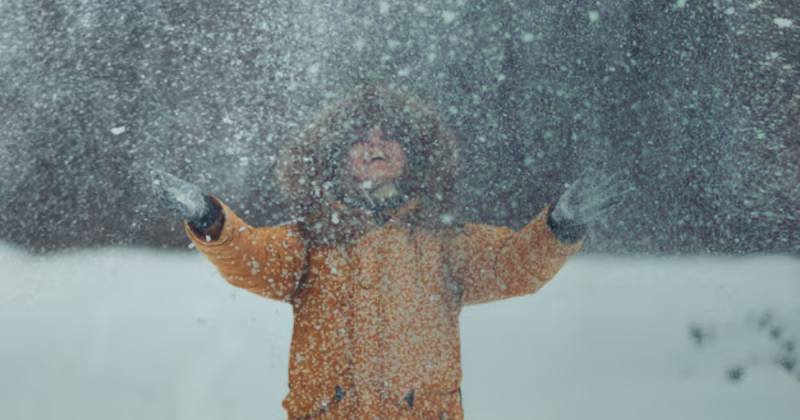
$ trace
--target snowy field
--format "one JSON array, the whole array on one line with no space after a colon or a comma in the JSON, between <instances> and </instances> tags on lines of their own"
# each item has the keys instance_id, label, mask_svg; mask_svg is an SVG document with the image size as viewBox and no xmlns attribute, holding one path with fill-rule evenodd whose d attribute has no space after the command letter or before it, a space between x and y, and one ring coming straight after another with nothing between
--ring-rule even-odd
<instances>
[{"instance_id":1,"label":"snowy field","mask_svg":"<svg viewBox=\"0 0 800 420\"><path fill-rule=\"evenodd\" d=\"M633 258L580 256L573 259L551 284L537 295L465 309L462 318L465 411L467 419L629 420L791 420L800 419L800 369L784 370L777 362L791 340L800 341L800 261L786 257L718 258ZM113 249L45 257L31 256L4 246L0 250L0 420L126 420L285 419L280 403L286 393L288 350L291 331L291 307L252 296L228 286L199 254L131 249ZM689 332L695 322L710 334L699 347ZM728 381L727 369L739 365L745 367L740 381Z\"/></svg>"}]
</instances>

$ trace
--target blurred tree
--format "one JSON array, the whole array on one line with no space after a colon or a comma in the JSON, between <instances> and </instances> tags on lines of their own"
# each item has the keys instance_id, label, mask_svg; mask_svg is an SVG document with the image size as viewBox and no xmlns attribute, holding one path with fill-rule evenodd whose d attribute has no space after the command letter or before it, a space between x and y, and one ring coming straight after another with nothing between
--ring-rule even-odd
<instances>
[{"instance_id":1,"label":"blurred tree","mask_svg":"<svg viewBox=\"0 0 800 420\"><path fill-rule=\"evenodd\" d=\"M724 185L734 192L735 199L729 209L732 218L740 228L739 242L732 249L745 252L795 252L800 251L800 162L800 2L789 0L751 3L732 2L727 10L729 30L734 40L730 65L735 68L731 112L737 120L733 137L733 149L725 163L730 169L731 176Z\"/></svg>"},{"instance_id":2,"label":"blurred tree","mask_svg":"<svg viewBox=\"0 0 800 420\"><path fill-rule=\"evenodd\" d=\"M586 0L438 0L419 3L389 1L187 0L16 0L0 3L0 129L0 219L6 226L0 239L40 250L115 244L169 246L186 244L178 223L154 210L146 173L155 166L192 180L230 203L253 224L273 224L289 219L273 180L274 155L285 137L297 134L323 102L361 82L377 81L407 86L438 107L463 138L465 175L462 187L465 219L519 227L552 201L588 166L603 163L630 176L636 187L625 209L595 226L586 250L601 252L798 252L797 208L800 201L800 93L800 5L792 0L757 3L655 0L602 3Z\"/></svg>"},{"instance_id":3,"label":"blurred tree","mask_svg":"<svg viewBox=\"0 0 800 420\"><path fill-rule=\"evenodd\" d=\"M4 34L14 49L28 51L16 62L3 64L8 89L3 92L3 104L12 104L20 120L15 129L3 131L3 144L14 144L13 160L24 161L30 170L3 180L7 198L1 216L7 227L1 237L35 250L116 244L176 245L185 243L174 220L152 213L152 200L146 175L149 167L160 167L201 182L211 190L224 191L233 203L242 203L251 189L245 183L246 160L258 140L277 130L268 123L280 118L283 105L275 95L273 82L282 43L273 41L282 33L272 20L283 11L267 2L163 2L143 0L93 0L80 2L48 0L5 3Z\"/></svg>"}]
</instances>

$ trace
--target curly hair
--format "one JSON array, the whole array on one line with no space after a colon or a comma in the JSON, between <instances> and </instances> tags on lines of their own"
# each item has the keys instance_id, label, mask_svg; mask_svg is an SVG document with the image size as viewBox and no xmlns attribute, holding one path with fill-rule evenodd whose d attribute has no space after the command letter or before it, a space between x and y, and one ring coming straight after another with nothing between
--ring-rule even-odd
<instances>
[{"instance_id":1,"label":"curly hair","mask_svg":"<svg viewBox=\"0 0 800 420\"><path fill-rule=\"evenodd\" d=\"M336 206L349 192L345 180L344 161L352 144L365 140L370 130L379 127L388 138L400 143L406 154L406 168L396 184L401 193L420 202L421 211L414 222L418 225L434 229L445 227L456 219L458 198L456 185L459 178L457 135L445 122L440 113L407 90L383 85L362 85L325 106L316 119L306 127L302 133L288 140L281 150L276 170L282 193L288 198L293 210L303 217L307 226L314 222L321 234L331 240L342 240L341 235L324 230L342 230L345 226L332 226L323 222ZM360 220L349 220L342 224L355 228ZM344 210L344 216L353 216L356 212ZM335 210L341 214L341 205Z\"/></svg>"}]
</instances>

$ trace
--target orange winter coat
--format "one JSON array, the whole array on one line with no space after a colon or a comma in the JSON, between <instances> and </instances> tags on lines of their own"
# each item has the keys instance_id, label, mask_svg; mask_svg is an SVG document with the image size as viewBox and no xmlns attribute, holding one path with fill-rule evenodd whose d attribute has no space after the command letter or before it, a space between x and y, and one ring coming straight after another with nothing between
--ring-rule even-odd
<instances>
[{"instance_id":1,"label":"orange winter coat","mask_svg":"<svg viewBox=\"0 0 800 420\"><path fill-rule=\"evenodd\" d=\"M373 221L355 240L344 244L305 249L298 224L256 228L247 225L223 204L224 222L220 236L210 241L197 235L186 225L190 237L230 284L268 298L286 302L294 307L294 323L289 372L290 391L283 404L291 419L348 420L417 420L464 419L459 385L461 381L459 316L462 306L520 296L538 291L581 246L561 244L549 230L543 213L518 232L502 227L466 223L460 231L452 235L410 229L401 215L416 210L411 202L380 227Z\"/></svg>"}]
</instances>

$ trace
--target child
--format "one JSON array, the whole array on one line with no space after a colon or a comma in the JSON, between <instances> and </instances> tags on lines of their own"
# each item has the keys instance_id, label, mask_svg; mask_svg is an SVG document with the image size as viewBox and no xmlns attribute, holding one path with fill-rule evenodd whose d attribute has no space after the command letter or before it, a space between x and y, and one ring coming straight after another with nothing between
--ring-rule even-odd
<instances>
[{"instance_id":1,"label":"child","mask_svg":"<svg viewBox=\"0 0 800 420\"><path fill-rule=\"evenodd\" d=\"M289 303L294 307L294 328L290 354L289 393L283 403L290 419L368 420L401 419L463 419L460 385L461 381L459 315L462 307L538 292L580 248L587 222L607 212L620 195L620 186L610 178L585 178L574 184L559 200L517 233L507 228L457 222L455 185L458 177L456 137L437 112L407 92L383 86L365 86L329 105L303 134L285 144L276 170L283 192L301 219L294 223L272 227L252 228L215 197L203 195L198 188L161 171L154 172L154 186L164 205L185 220L186 233L229 283L265 297Z\"/></svg>"}]
</instances>

